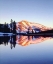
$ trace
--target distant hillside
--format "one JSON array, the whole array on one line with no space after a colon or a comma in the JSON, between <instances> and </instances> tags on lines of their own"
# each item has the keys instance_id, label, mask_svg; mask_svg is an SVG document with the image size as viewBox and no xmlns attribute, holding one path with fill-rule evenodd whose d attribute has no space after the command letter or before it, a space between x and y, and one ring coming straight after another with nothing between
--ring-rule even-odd
<instances>
[{"instance_id":1,"label":"distant hillside","mask_svg":"<svg viewBox=\"0 0 53 64\"><path fill-rule=\"evenodd\" d=\"M48 31L43 31L39 33L53 33L53 30L46 30Z\"/></svg>"}]
</instances>

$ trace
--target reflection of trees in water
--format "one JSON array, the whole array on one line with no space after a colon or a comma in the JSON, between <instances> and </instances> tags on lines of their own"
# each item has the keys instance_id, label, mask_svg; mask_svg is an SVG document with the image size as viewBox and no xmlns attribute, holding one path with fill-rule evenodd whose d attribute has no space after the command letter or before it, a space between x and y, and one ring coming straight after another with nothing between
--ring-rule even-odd
<instances>
[{"instance_id":1,"label":"reflection of trees in water","mask_svg":"<svg viewBox=\"0 0 53 64\"><path fill-rule=\"evenodd\" d=\"M23 36L17 35L19 36L14 35L12 36L4 36L0 37L0 45L3 44L6 46L6 44L7 46L9 42L10 43L10 47L12 50L13 46L15 49L16 44L18 44L22 46L26 46L30 44L35 44L40 43L48 39L51 39L53 37L47 37L35 36Z\"/></svg>"},{"instance_id":2,"label":"reflection of trees in water","mask_svg":"<svg viewBox=\"0 0 53 64\"><path fill-rule=\"evenodd\" d=\"M10 44L11 50L14 46L15 49L16 43L16 36L3 36L1 37L0 38L0 45L3 44L6 46L6 44L7 46L9 42Z\"/></svg>"}]
</instances>

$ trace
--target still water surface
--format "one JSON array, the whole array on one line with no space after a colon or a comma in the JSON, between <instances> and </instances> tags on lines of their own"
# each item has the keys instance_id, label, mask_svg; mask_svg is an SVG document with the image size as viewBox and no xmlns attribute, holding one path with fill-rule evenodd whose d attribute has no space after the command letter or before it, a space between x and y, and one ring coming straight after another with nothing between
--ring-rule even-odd
<instances>
[{"instance_id":1,"label":"still water surface","mask_svg":"<svg viewBox=\"0 0 53 64\"><path fill-rule=\"evenodd\" d=\"M2 44L0 45L0 64L53 64L53 38L50 39L50 38L49 39L42 39L42 40L40 39L41 37L39 37L39 39L35 38L35 39L33 39L31 37L28 40L26 36L25 37L20 37L20 39L18 39L18 36L16 36L16 45L15 45L15 48L14 47L11 49L11 44L10 44L10 41L8 40L8 45ZM26 45L26 41L28 44ZM23 42L25 42L25 44ZM38 40L40 40L38 41ZM45 40L43 41L43 40ZM39 42L40 41L40 43ZM35 40L36 39L36 40ZM1 41L1 40L0 40ZM42 41L42 42L41 41ZM23 44L22 44L23 43Z\"/></svg>"}]
</instances>

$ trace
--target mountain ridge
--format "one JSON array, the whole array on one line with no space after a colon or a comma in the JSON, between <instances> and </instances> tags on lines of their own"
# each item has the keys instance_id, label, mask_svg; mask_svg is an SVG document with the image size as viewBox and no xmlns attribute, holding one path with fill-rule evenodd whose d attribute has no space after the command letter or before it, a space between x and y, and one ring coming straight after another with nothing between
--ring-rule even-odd
<instances>
[{"instance_id":1,"label":"mountain ridge","mask_svg":"<svg viewBox=\"0 0 53 64\"><path fill-rule=\"evenodd\" d=\"M53 28L47 27L38 23L33 22L35 23L31 22L24 20L23 20L21 21L16 23L16 29L18 29L18 27L22 30L20 31L24 31L29 29L30 27L31 30L36 28L41 30L42 31L50 30L53 29Z\"/></svg>"}]
</instances>

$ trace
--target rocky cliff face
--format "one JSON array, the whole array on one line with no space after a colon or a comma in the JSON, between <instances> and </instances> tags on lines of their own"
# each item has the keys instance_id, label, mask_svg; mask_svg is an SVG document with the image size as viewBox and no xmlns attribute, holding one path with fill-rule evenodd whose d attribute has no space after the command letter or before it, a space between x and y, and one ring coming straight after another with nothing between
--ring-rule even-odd
<instances>
[{"instance_id":1,"label":"rocky cliff face","mask_svg":"<svg viewBox=\"0 0 53 64\"><path fill-rule=\"evenodd\" d=\"M34 23L26 21L27 20L23 20L17 23L16 24L16 30L19 31L27 31L28 29L32 30L33 29L43 31L49 30L53 29L53 28L50 28L45 26L38 23Z\"/></svg>"}]
</instances>

